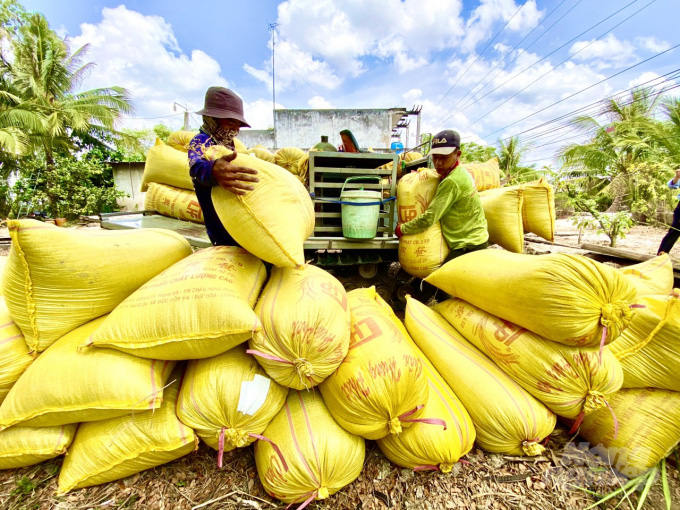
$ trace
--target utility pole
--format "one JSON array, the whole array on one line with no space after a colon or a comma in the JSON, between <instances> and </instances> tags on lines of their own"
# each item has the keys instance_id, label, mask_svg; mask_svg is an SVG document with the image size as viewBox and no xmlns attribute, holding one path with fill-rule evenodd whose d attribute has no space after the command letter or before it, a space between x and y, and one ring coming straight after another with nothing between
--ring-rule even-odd
<instances>
[{"instance_id":1,"label":"utility pole","mask_svg":"<svg viewBox=\"0 0 680 510\"><path fill-rule=\"evenodd\" d=\"M272 93L273 97L272 104L273 121L274 141L274 149L278 148L277 147L277 135L276 120L276 116L275 109L276 111L275 90L275 28L280 24L276 23L269 23L269 29L272 34Z\"/></svg>"},{"instance_id":2,"label":"utility pole","mask_svg":"<svg viewBox=\"0 0 680 510\"><path fill-rule=\"evenodd\" d=\"M183 130L188 132L189 128L189 111L187 107L176 102L174 102L173 105L173 111L177 111L177 106L178 106L183 109L184 109L183 122Z\"/></svg>"}]
</instances>

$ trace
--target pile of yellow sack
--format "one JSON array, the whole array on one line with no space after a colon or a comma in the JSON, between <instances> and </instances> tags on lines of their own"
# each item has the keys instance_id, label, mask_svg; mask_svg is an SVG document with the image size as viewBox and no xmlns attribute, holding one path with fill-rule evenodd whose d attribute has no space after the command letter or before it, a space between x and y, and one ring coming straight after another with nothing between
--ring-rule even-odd
<instances>
[{"instance_id":1,"label":"pile of yellow sack","mask_svg":"<svg viewBox=\"0 0 680 510\"><path fill-rule=\"evenodd\" d=\"M287 503L303 504L328 498L361 475L366 439L375 440L384 455L398 466L417 471L448 471L476 445L487 452L534 456L542 453L558 417L575 421L585 439L609 448L636 447L614 467L633 475L654 465L680 441L680 400L676 378L680 361L673 346L680 334L679 291L672 291L672 269L668 273L667 256L621 271L585 258L565 255L531 256L491 249L462 256L433 271L427 280L453 296L431 308L409 297L404 324L372 287L346 292L338 279L318 267L288 264L272 267L269 277L261 258L243 248L216 246L193 252L181 235L161 230L99 232L62 229L28 219L8 223L13 245L3 274L0 340L0 470L28 466L66 454L59 475L59 493L113 481L193 453L201 440L216 451L217 466L221 466L224 452L252 446L262 487L273 497ZM273 171L260 159L263 176Z\"/></svg>"},{"instance_id":2,"label":"pile of yellow sack","mask_svg":"<svg viewBox=\"0 0 680 510\"><path fill-rule=\"evenodd\" d=\"M203 214L195 194L189 170L188 153L191 141L197 133L189 131L176 131L169 136L167 144L158 139L153 147L147 152L144 172L140 191L146 192L144 208L169 217L203 224ZM248 149L238 138L234 139L235 151L239 154L249 155L285 169L304 185L308 182L308 155L301 149L294 147L281 148L273 154L261 145Z\"/></svg>"}]
</instances>

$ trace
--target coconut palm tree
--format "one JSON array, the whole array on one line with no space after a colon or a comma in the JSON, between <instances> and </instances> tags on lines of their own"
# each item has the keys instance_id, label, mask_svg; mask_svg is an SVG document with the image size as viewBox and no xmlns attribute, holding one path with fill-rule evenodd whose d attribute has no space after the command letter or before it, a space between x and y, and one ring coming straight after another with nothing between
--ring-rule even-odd
<instances>
[{"instance_id":1,"label":"coconut palm tree","mask_svg":"<svg viewBox=\"0 0 680 510\"><path fill-rule=\"evenodd\" d=\"M18 36L12 42L13 60L2 62L3 74L11 79L11 85L21 92L21 100L32 106L34 112L44 118L43 129L29 131L33 142L42 148L48 165L54 164L54 150L62 150L68 153L74 150L73 135L92 137L100 140L106 136L123 136L115 128L122 115L132 112L131 100L127 91L120 87L99 88L85 91L77 90L83 79L92 68L93 63L83 63L83 58L88 49L87 45L72 52L66 43L51 30L45 18L39 14L32 14L18 30Z\"/></svg>"},{"instance_id":2,"label":"coconut palm tree","mask_svg":"<svg viewBox=\"0 0 680 510\"><path fill-rule=\"evenodd\" d=\"M631 195L631 171L637 165L660 157L652 143L655 120L654 113L658 106L662 91L653 91L649 89L634 89L626 100L619 100L611 98L604 103L602 109L593 116L577 116L569 123L581 131L590 135L590 140L583 144L575 143L562 148L559 153L563 174L567 177L585 177L597 183L591 189L598 193L607 192L612 196L612 204L608 212L618 212L627 202L626 197ZM607 123L601 123L598 118L605 117Z\"/></svg>"},{"instance_id":3,"label":"coconut palm tree","mask_svg":"<svg viewBox=\"0 0 680 510\"><path fill-rule=\"evenodd\" d=\"M506 144L503 139L498 139L498 146L496 153L499 162L499 166L504 175L503 184L515 184L523 182L527 182L538 178L540 175L533 166L523 166L521 163L522 158L531 150L532 144L522 144L519 137L511 137Z\"/></svg>"}]
</instances>

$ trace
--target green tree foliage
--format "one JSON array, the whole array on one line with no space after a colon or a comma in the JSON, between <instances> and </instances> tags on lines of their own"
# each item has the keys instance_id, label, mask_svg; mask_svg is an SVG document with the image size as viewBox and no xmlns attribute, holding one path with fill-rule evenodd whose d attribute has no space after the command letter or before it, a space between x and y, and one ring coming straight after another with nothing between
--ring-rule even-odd
<instances>
[{"instance_id":1,"label":"green tree foliage","mask_svg":"<svg viewBox=\"0 0 680 510\"><path fill-rule=\"evenodd\" d=\"M461 143L461 161L464 163L481 162L485 162L494 157L495 155L495 149L492 147L482 145L471 142Z\"/></svg>"},{"instance_id":2,"label":"green tree foliage","mask_svg":"<svg viewBox=\"0 0 680 510\"><path fill-rule=\"evenodd\" d=\"M535 169L534 165L526 166L522 164L522 160L531 149L531 144L522 144L518 137L512 137L506 142L502 139L498 139L498 147L496 151L500 169L504 176L502 182L503 185L513 185L538 179L542 175L541 171Z\"/></svg>"},{"instance_id":3,"label":"green tree foliage","mask_svg":"<svg viewBox=\"0 0 680 510\"><path fill-rule=\"evenodd\" d=\"M46 165L38 157L27 161L32 171L19 178L13 186L13 192L17 197L11 215L18 216L19 208L25 204L31 204L27 212L38 211L45 212L52 217L76 218L80 215L87 215L116 210L116 199L124 197L126 193L116 190L111 184L113 180L111 167L104 162L98 154L77 160L72 157L56 155L53 165Z\"/></svg>"},{"instance_id":4,"label":"green tree foliage","mask_svg":"<svg viewBox=\"0 0 680 510\"><path fill-rule=\"evenodd\" d=\"M14 203L28 200L27 193L30 187L15 190L10 182L25 183L35 181L46 175L58 178L64 168L76 167L89 151L112 152L110 148L126 141L130 143L135 141L115 128L123 115L131 113L132 107L128 92L124 88L114 86L83 91L78 88L94 63L84 62L87 46L71 51L67 43L51 30L46 19L38 13L27 13L15 0L1 0L0 6L0 175L5 184L0 187L0 213L5 214L16 208ZM63 209L57 193L46 193L33 200L54 213ZM91 176L103 186L112 187L112 180L95 178L96 172ZM94 182L85 177L82 168L76 172L86 182ZM87 203L101 203L90 197ZM67 164L65 158L71 158L73 165ZM84 165L93 171L92 165Z\"/></svg>"}]
</instances>

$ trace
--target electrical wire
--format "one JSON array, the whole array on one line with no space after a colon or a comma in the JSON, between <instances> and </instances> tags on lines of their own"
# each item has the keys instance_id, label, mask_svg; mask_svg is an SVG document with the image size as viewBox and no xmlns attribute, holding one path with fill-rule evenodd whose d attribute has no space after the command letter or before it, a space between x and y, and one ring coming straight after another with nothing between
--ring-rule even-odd
<instances>
[{"instance_id":1,"label":"electrical wire","mask_svg":"<svg viewBox=\"0 0 680 510\"><path fill-rule=\"evenodd\" d=\"M664 51L658 53L642 61L597 82L568 96L563 98L520 119L488 134L481 138L485 138L525 120L531 117L556 105L574 97L594 87L643 64L658 57L679 47L680 47L680 43ZM475 123L466 126L465 130Z\"/></svg>"},{"instance_id":2,"label":"electrical wire","mask_svg":"<svg viewBox=\"0 0 680 510\"><path fill-rule=\"evenodd\" d=\"M634 0L629 3L615 12L611 14L554 50L499 85L479 98L440 122L437 126L441 125L445 121L452 117L456 113L461 113L465 110L483 99L492 93L520 76L530 69L542 62L554 54L596 27L602 24L638 1ZM648 4L605 32L582 48L577 52L561 62L550 70L503 102L472 123L472 125L484 118L511 99L550 73L582 51L603 37L623 23L656 1L657 0L651 0Z\"/></svg>"},{"instance_id":3,"label":"electrical wire","mask_svg":"<svg viewBox=\"0 0 680 510\"><path fill-rule=\"evenodd\" d=\"M536 30L567 0L562 0L558 6L556 7L537 25L488 71L486 75L483 77L461 98L445 113L441 116L439 121L435 125L440 125L443 119L448 120L447 115L452 111L478 86L488 77L491 72L495 69L511 54ZM554 23L547 29L533 42L525 49L522 49L518 55L507 65L491 80L475 93L479 93L513 62L515 61L534 44L545 35L558 23L584 0L578 0L576 4L573 6Z\"/></svg>"},{"instance_id":4,"label":"electrical wire","mask_svg":"<svg viewBox=\"0 0 680 510\"><path fill-rule=\"evenodd\" d=\"M448 90L439 100L433 108L433 111L442 101L453 89L460 81L481 56L488 48L493 42L505 29L512 20L522 9L526 3L523 3L517 10L513 15L500 30L494 36L484 48L477 56L474 60L456 81ZM426 116L423 120L424 120L428 117Z\"/></svg>"}]
</instances>

